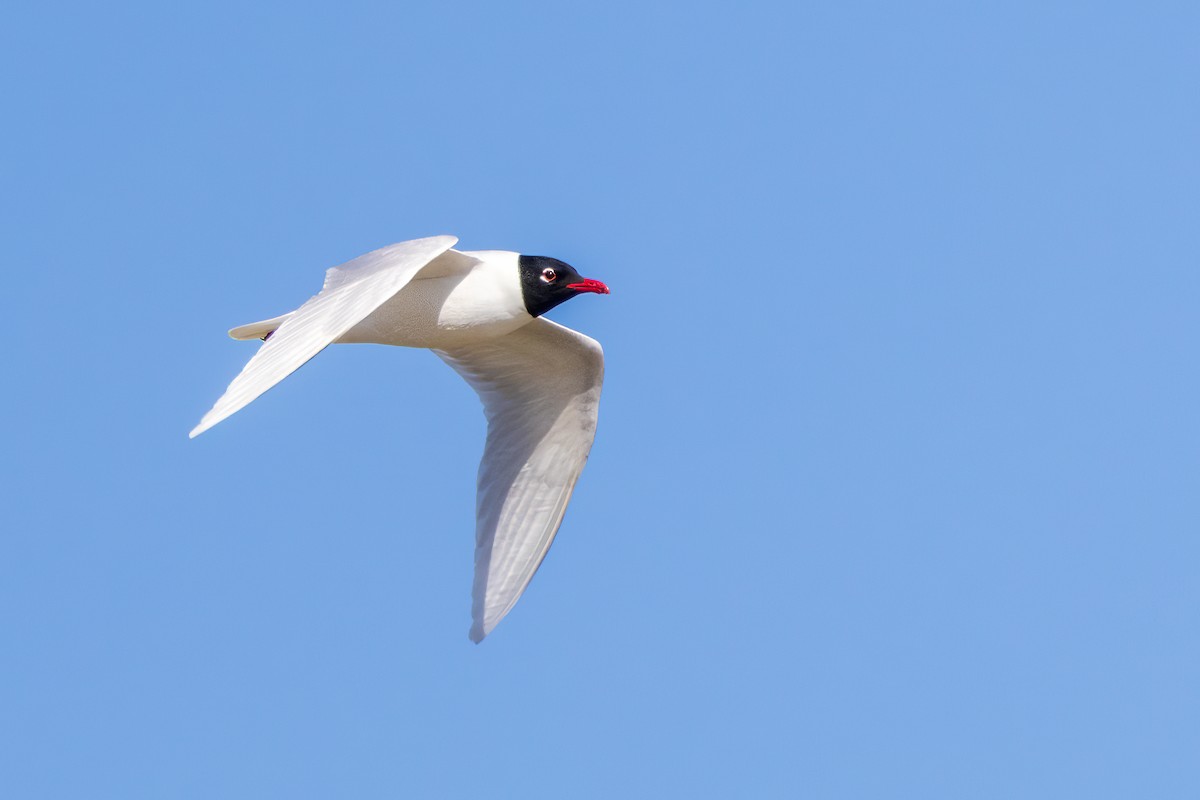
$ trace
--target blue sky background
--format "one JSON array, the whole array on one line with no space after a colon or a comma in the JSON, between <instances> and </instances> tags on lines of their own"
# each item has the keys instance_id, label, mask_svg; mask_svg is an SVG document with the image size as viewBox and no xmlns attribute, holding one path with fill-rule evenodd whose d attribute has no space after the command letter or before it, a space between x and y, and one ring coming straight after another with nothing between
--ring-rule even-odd
<instances>
[{"instance_id":1,"label":"blue sky background","mask_svg":"<svg viewBox=\"0 0 1200 800\"><path fill-rule=\"evenodd\" d=\"M0 218L7 290L0 563L0 782L7 797L1196 797L1200 791L1200 434L1196 348L1200 203L1200 11L1191 3L512 4L508 4L7 4L0 13ZM226 328L292 309L319 288L323 269L386 243L453 232L464 246L556 255L614 288L551 314L604 342L609 369L597 443L555 547L515 612L479 647L468 642L475 472L485 424L472 391L430 353L364 346L330 349L264 398L194 442L185 436L255 349L225 338Z\"/></svg>"}]
</instances>

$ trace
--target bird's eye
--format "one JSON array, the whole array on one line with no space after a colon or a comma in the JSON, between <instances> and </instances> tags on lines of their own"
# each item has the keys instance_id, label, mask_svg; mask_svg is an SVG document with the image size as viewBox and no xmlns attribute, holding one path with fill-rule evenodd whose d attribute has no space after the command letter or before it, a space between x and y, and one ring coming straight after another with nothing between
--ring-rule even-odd
<instances>
[{"instance_id":1,"label":"bird's eye","mask_svg":"<svg viewBox=\"0 0 1200 800\"><path fill-rule=\"evenodd\" d=\"M548 283L555 281L557 276L555 270L547 268L542 271L541 276L542 280Z\"/></svg>"}]
</instances>

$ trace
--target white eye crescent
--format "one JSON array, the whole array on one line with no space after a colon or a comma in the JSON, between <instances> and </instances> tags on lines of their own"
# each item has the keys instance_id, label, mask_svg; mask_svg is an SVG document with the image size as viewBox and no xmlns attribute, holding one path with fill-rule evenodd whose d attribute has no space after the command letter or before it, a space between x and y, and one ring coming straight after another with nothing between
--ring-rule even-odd
<instances>
[{"instance_id":1,"label":"white eye crescent","mask_svg":"<svg viewBox=\"0 0 1200 800\"><path fill-rule=\"evenodd\" d=\"M549 283L554 281L557 276L555 270L547 268L542 271L541 275L541 279L545 282Z\"/></svg>"}]
</instances>

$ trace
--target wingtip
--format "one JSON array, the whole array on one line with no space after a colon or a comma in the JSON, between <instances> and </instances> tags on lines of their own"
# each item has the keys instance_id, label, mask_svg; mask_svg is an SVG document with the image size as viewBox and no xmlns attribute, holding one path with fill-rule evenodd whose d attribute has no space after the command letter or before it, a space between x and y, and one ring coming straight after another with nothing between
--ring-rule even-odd
<instances>
[{"instance_id":1,"label":"wingtip","mask_svg":"<svg viewBox=\"0 0 1200 800\"><path fill-rule=\"evenodd\" d=\"M210 422L206 417L189 432L188 437L189 439L193 439L208 430L214 423Z\"/></svg>"}]
</instances>

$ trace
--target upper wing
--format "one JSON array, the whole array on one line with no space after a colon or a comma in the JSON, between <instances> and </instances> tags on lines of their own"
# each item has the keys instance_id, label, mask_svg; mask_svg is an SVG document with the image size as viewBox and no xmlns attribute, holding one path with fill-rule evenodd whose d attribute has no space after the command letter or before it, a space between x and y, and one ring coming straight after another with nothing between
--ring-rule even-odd
<instances>
[{"instance_id":1,"label":"upper wing","mask_svg":"<svg viewBox=\"0 0 1200 800\"><path fill-rule=\"evenodd\" d=\"M404 242L385 247L328 270L322 290L286 318L233 381L222 396L188 436L195 437L244 407L336 340L404 287L420 269L454 245L458 238L451 236L438 236Z\"/></svg>"},{"instance_id":2,"label":"upper wing","mask_svg":"<svg viewBox=\"0 0 1200 800\"><path fill-rule=\"evenodd\" d=\"M595 340L539 317L513 333L479 344L438 352L480 395L488 422L487 440L478 475L477 532L471 639L478 642L513 608L546 554L561 523L572 491L585 463L594 438L604 368L602 347Z\"/></svg>"}]
</instances>

